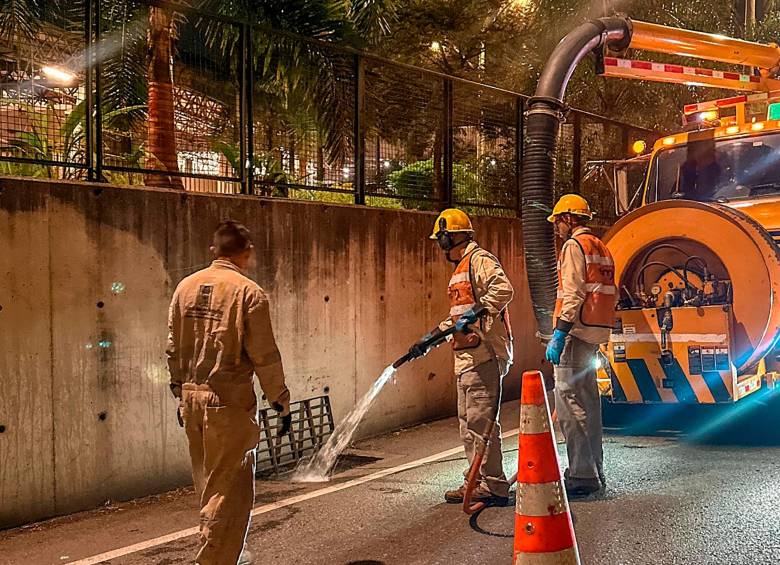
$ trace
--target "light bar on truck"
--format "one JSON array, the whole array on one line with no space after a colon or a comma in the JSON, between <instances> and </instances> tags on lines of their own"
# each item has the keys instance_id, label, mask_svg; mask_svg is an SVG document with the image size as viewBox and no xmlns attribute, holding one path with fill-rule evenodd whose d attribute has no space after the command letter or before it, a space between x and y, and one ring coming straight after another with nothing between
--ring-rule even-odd
<instances>
[{"instance_id":1,"label":"light bar on truck","mask_svg":"<svg viewBox=\"0 0 780 565\"><path fill-rule=\"evenodd\" d=\"M745 91L755 91L780 90L780 81L747 74L703 68L610 57L604 57L604 75L612 77L641 79L650 81L722 88Z\"/></svg>"},{"instance_id":2,"label":"light bar on truck","mask_svg":"<svg viewBox=\"0 0 780 565\"><path fill-rule=\"evenodd\" d=\"M767 103L780 98L780 91L773 91L771 92L763 92L759 93L742 95L690 104L684 106L684 114L690 114L715 109L725 108L735 106L741 104Z\"/></svg>"}]
</instances>

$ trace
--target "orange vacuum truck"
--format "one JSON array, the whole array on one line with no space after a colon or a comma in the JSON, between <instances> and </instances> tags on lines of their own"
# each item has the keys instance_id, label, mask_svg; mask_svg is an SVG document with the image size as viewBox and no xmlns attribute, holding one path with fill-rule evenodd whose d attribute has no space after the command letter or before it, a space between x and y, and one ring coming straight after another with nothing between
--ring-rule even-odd
<instances>
[{"instance_id":1,"label":"orange vacuum truck","mask_svg":"<svg viewBox=\"0 0 780 565\"><path fill-rule=\"evenodd\" d=\"M609 402L632 404L731 404L764 388L773 388L778 378L778 337L780 333L780 82L780 47L631 20L626 17L611 17L587 22L567 35L557 46L543 71L535 95L529 102L522 182L526 262L535 313L542 337L550 334L556 289L554 234L546 218L551 208L556 139L566 110L564 95L569 78L580 60L593 55L597 72L605 76L728 89L734 92L729 97L684 107L682 131L660 138L652 148L639 207L621 218L603 238L615 258L618 301L613 332L598 358L600 390ZM625 59L634 49L726 63L733 71Z\"/></svg>"}]
</instances>

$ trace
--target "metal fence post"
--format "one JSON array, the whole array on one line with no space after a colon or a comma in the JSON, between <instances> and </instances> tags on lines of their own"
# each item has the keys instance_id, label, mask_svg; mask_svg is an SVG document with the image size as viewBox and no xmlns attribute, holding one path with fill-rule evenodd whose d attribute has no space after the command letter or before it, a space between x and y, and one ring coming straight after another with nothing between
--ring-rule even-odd
<instances>
[{"instance_id":1,"label":"metal fence post","mask_svg":"<svg viewBox=\"0 0 780 565\"><path fill-rule=\"evenodd\" d=\"M246 65L246 85L247 89L246 96L246 153L247 165L246 174L247 194L254 194L254 112L253 108L254 102L254 47L252 25L246 25L247 57L244 62Z\"/></svg>"},{"instance_id":2,"label":"metal fence post","mask_svg":"<svg viewBox=\"0 0 780 565\"><path fill-rule=\"evenodd\" d=\"M85 39L85 56L84 60L85 82L85 104L86 108L85 115L85 151L87 171L87 181L95 181L94 159L93 118L93 109L94 105L93 96L93 73L92 66L94 58L92 49L93 43L92 39L93 9L92 0L86 0L85 7L84 33Z\"/></svg>"},{"instance_id":3,"label":"metal fence post","mask_svg":"<svg viewBox=\"0 0 780 565\"><path fill-rule=\"evenodd\" d=\"M94 62L94 83L95 87L94 104L94 116L95 124L94 147L95 152L94 165L94 173L96 181L104 181L102 170L103 166L102 117L102 56L100 42L102 33L101 28L101 0L94 0L95 30L95 39L93 46L98 45Z\"/></svg>"},{"instance_id":4,"label":"metal fence post","mask_svg":"<svg viewBox=\"0 0 780 565\"><path fill-rule=\"evenodd\" d=\"M518 96L516 99L515 142L515 202L516 212L518 217L522 217L522 200L521 196L522 184L523 156L524 130L524 121L525 117L524 110L524 99Z\"/></svg>"},{"instance_id":5,"label":"metal fence post","mask_svg":"<svg viewBox=\"0 0 780 565\"><path fill-rule=\"evenodd\" d=\"M239 116L238 120L239 124L239 165L240 191L243 194L249 194L249 186L247 182L247 171L246 114L247 64L247 31L248 25L244 23L240 25L240 59L238 75L239 83Z\"/></svg>"},{"instance_id":6,"label":"metal fence post","mask_svg":"<svg viewBox=\"0 0 780 565\"><path fill-rule=\"evenodd\" d=\"M581 117L579 113L575 112L573 115L573 139L572 146L573 161L572 159L573 192L580 193L581 187L581 176L582 172L581 153L582 138L581 125Z\"/></svg>"},{"instance_id":7,"label":"metal fence post","mask_svg":"<svg viewBox=\"0 0 780 565\"><path fill-rule=\"evenodd\" d=\"M355 89L354 112L354 190L355 203L361 205L365 205L365 145L363 125L365 98L365 64L362 56L356 53L355 58Z\"/></svg>"},{"instance_id":8,"label":"metal fence post","mask_svg":"<svg viewBox=\"0 0 780 565\"><path fill-rule=\"evenodd\" d=\"M444 104L443 129L443 170L442 181L443 187L442 202L442 206L448 208L453 207L454 203L453 184L453 152L454 147L453 138L453 116L454 112L453 81L446 77L443 84Z\"/></svg>"}]
</instances>

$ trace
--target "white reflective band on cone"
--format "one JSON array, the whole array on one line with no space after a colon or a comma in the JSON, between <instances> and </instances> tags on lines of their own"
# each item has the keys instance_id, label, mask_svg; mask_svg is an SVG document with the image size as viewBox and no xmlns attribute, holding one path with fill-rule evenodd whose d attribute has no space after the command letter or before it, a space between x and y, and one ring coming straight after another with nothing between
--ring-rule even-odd
<instances>
[{"instance_id":1,"label":"white reflective band on cone","mask_svg":"<svg viewBox=\"0 0 780 565\"><path fill-rule=\"evenodd\" d=\"M573 549L567 549L559 552L533 553L518 553L514 561L514 565L581 565L578 557Z\"/></svg>"},{"instance_id":2,"label":"white reflective band on cone","mask_svg":"<svg viewBox=\"0 0 780 565\"><path fill-rule=\"evenodd\" d=\"M566 503L562 487L560 481L553 481L555 482L532 484L528 483L518 483L516 493L516 514L520 514L524 516L548 516L560 514L566 512Z\"/></svg>"},{"instance_id":3,"label":"white reflective band on cone","mask_svg":"<svg viewBox=\"0 0 780 565\"><path fill-rule=\"evenodd\" d=\"M545 433L550 431L547 409L546 405L521 404L520 415L520 433L525 434L534 434Z\"/></svg>"}]
</instances>

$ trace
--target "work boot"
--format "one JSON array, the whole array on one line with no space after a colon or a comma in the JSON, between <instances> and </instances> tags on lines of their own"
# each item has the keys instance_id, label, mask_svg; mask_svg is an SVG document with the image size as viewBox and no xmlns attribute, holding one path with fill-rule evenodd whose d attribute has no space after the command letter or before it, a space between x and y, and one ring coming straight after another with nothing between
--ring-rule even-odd
<instances>
[{"instance_id":1,"label":"work boot","mask_svg":"<svg viewBox=\"0 0 780 565\"><path fill-rule=\"evenodd\" d=\"M567 495L574 498L579 497L584 497L599 491L602 487L601 482L596 478L590 479L568 478L563 479Z\"/></svg>"},{"instance_id":2,"label":"work boot","mask_svg":"<svg viewBox=\"0 0 780 565\"><path fill-rule=\"evenodd\" d=\"M244 547L238 561L236 565L249 565L254 563L254 557L252 552Z\"/></svg>"},{"instance_id":3,"label":"work boot","mask_svg":"<svg viewBox=\"0 0 780 565\"><path fill-rule=\"evenodd\" d=\"M478 485L472 493L471 498L472 503L481 502L485 503L487 505L505 507L508 503L508 497L494 494L482 485Z\"/></svg>"},{"instance_id":4,"label":"work boot","mask_svg":"<svg viewBox=\"0 0 780 565\"><path fill-rule=\"evenodd\" d=\"M457 489L451 490L445 492L444 497L446 502L452 504L458 504L463 502L466 488L466 484L464 484Z\"/></svg>"}]
</instances>

